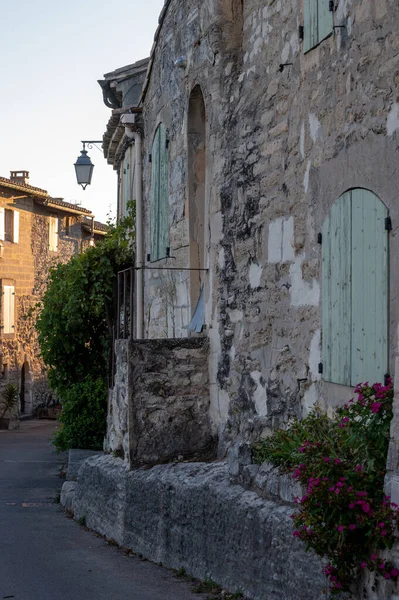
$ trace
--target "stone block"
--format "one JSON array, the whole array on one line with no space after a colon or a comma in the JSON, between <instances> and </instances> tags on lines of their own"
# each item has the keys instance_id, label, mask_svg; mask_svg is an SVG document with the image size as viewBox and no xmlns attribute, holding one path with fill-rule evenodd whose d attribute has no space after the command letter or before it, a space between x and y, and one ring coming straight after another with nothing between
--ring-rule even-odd
<instances>
[{"instance_id":1,"label":"stone block","mask_svg":"<svg viewBox=\"0 0 399 600\"><path fill-rule=\"evenodd\" d=\"M132 465L154 464L187 458L199 457L216 451L208 417L209 401L208 342L205 338L189 338L191 339L136 340L130 345L129 354L131 374L129 380L129 457Z\"/></svg>"},{"instance_id":2,"label":"stone block","mask_svg":"<svg viewBox=\"0 0 399 600\"><path fill-rule=\"evenodd\" d=\"M60 501L61 505L69 512L74 513L74 501L77 490L77 485L78 485L76 481L65 481L62 487Z\"/></svg>"},{"instance_id":3,"label":"stone block","mask_svg":"<svg viewBox=\"0 0 399 600\"><path fill-rule=\"evenodd\" d=\"M101 455L104 453L101 451L84 450L76 449L69 450L68 458L67 481L76 481L78 476L78 472L81 466L85 460L93 456Z\"/></svg>"},{"instance_id":4,"label":"stone block","mask_svg":"<svg viewBox=\"0 0 399 600\"><path fill-rule=\"evenodd\" d=\"M236 484L231 484L226 463L201 463L161 465L145 470L126 471L121 461L109 456L88 459L80 470L78 491L74 500L75 518L85 517L88 526L149 559L174 569L184 568L186 572L201 579L211 578L231 591L240 591L253 600L320 600L325 597L326 580L322 573L322 561L304 549L304 545L292 536L291 507L264 499Z\"/></svg>"}]
</instances>

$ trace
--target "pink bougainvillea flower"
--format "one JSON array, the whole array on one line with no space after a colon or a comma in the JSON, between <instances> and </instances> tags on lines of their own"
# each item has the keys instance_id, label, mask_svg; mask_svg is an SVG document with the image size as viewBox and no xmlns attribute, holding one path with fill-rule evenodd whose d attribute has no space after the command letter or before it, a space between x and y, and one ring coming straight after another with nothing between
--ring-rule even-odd
<instances>
[{"instance_id":1,"label":"pink bougainvillea flower","mask_svg":"<svg viewBox=\"0 0 399 600\"><path fill-rule=\"evenodd\" d=\"M372 554L370 558L373 562L375 560L377 559L377 555L376 554Z\"/></svg>"},{"instance_id":2,"label":"pink bougainvillea flower","mask_svg":"<svg viewBox=\"0 0 399 600\"><path fill-rule=\"evenodd\" d=\"M334 461L336 465L337 463L337 465L341 464L341 460L338 458L337 457Z\"/></svg>"},{"instance_id":3,"label":"pink bougainvillea flower","mask_svg":"<svg viewBox=\"0 0 399 600\"><path fill-rule=\"evenodd\" d=\"M330 457L325 457L324 460L325 462L329 462L330 461Z\"/></svg>"},{"instance_id":4,"label":"pink bougainvillea flower","mask_svg":"<svg viewBox=\"0 0 399 600\"><path fill-rule=\"evenodd\" d=\"M385 527L385 523L383 522L382 522L378 524L378 527L383 528Z\"/></svg>"},{"instance_id":5,"label":"pink bougainvillea flower","mask_svg":"<svg viewBox=\"0 0 399 600\"><path fill-rule=\"evenodd\" d=\"M340 493L340 489L338 488L335 489L335 494L339 494Z\"/></svg>"},{"instance_id":6,"label":"pink bougainvillea flower","mask_svg":"<svg viewBox=\"0 0 399 600\"><path fill-rule=\"evenodd\" d=\"M363 505L362 503L362 509L365 513L369 513L370 511L370 506L366 501Z\"/></svg>"},{"instance_id":7,"label":"pink bougainvillea flower","mask_svg":"<svg viewBox=\"0 0 399 600\"><path fill-rule=\"evenodd\" d=\"M390 579L391 578L391 574L387 572L384 574L384 578L386 579Z\"/></svg>"},{"instance_id":8,"label":"pink bougainvillea flower","mask_svg":"<svg viewBox=\"0 0 399 600\"><path fill-rule=\"evenodd\" d=\"M386 531L388 530L382 530L381 532L381 536L386 536L388 532Z\"/></svg>"},{"instance_id":9,"label":"pink bougainvillea flower","mask_svg":"<svg viewBox=\"0 0 399 600\"><path fill-rule=\"evenodd\" d=\"M385 563L384 565L383 563L379 565L379 567L381 570L385 570Z\"/></svg>"},{"instance_id":10,"label":"pink bougainvillea flower","mask_svg":"<svg viewBox=\"0 0 399 600\"><path fill-rule=\"evenodd\" d=\"M399 574L399 570L395 568L394 567L391 571L392 578L393 577L397 577Z\"/></svg>"},{"instance_id":11,"label":"pink bougainvillea flower","mask_svg":"<svg viewBox=\"0 0 399 600\"><path fill-rule=\"evenodd\" d=\"M363 471L363 466L359 464L359 466L358 464L355 468L355 471L358 472Z\"/></svg>"},{"instance_id":12,"label":"pink bougainvillea flower","mask_svg":"<svg viewBox=\"0 0 399 600\"><path fill-rule=\"evenodd\" d=\"M351 509L354 509L355 507L355 505L352 501L349 505L350 510Z\"/></svg>"},{"instance_id":13,"label":"pink bougainvillea flower","mask_svg":"<svg viewBox=\"0 0 399 600\"><path fill-rule=\"evenodd\" d=\"M376 403L374 403L371 405L371 409L372 413L378 413L382 405L381 401Z\"/></svg>"},{"instance_id":14,"label":"pink bougainvillea flower","mask_svg":"<svg viewBox=\"0 0 399 600\"><path fill-rule=\"evenodd\" d=\"M361 568L365 568L367 567L367 563L365 562L361 562L360 565Z\"/></svg>"},{"instance_id":15,"label":"pink bougainvillea flower","mask_svg":"<svg viewBox=\"0 0 399 600\"><path fill-rule=\"evenodd\" d=\"M331 492L334 492L335 490L335 486L333 486L329 488L330 493Z\"/></svg>"},{"instance_id":16,"label":"pink bougainvillea flower","mask_svg":"<svg viewBox=\"0 0 399 600\"><path fill-rule=\"evenodd\" d=\"M297 530L293 532L293 536L296 537L298 537L299 538L301 534L299 533L301 532Z\"/></svg>"},{"instance_id":17,"label":"pink bougainvillea flower","mask_svg":"<svg viewBox=\"0 0 399 600\"><path fill-rule=\"evenodd\" d=\"M349 529L353 531L354 530L356 529L356 525L354 524L350 524L349 527Z\"/></svg>"},{"instance_id":18,"label":"pink bougainvillea flower","mask_svg":"<svg viewBox=\"0 0 399 600\"><path fill-rule=\"evenodd\" d=\"M336 529L340 532L344 531L344 526L341 525Z\"/></svg>"}]
</instances>

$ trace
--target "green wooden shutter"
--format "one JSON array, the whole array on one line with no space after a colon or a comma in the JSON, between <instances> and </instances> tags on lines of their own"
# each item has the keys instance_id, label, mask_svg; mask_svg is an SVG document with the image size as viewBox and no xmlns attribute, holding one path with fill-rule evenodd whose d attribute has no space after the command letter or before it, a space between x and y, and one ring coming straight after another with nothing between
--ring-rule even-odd
<instances>
[{"instance_id":1,"label":"green wooden shutter","mask_svg":"<svg viewBox=\"0 0 399 600\"><path fill-rule=\"evenodd\" d=\"M323 359L323 376L326 381L330 381L344 385L350 385L351 373L351 346L350 342L351 320L351 197L350 192L343 195L332 207L323 227L322 261L323 271L322 286Z\"/></svg>"},{"instance_id":2,"label":"green wooden shutter","mask_svg":"<svg viewBox=\"0 0 399 600\"><path fill-rule=\"evenodd\" d=\"M304 51L305 53L315 46L318 42L318 0L304 0L304 16L305 14L304 23Z\"/></svg>"},{"instance_id":3,"label":"green wooden shutter","mask_svg":"<svg viewBox=\"0 0 399 600\"><path fill-rule=\"evenodd\" d=\"M329 0L318 0L318 42L320 42L330 35L333 30L333 13L329 9Z\"/></svg>"},{"instance_id":4,"label":"green wooden shutter","mask_svg":"<svg viewBox=\"0 0 399 600\"><path fill-rule=\"evenodd\" d=\"M159 244L160 258L164 258L167 254L167 248L169 244L169 229L168 225L169 209L168 178L168 151L166 145L167 136L165 127L161 124L160 129L160 187L159 210Z\"/></svg>"},{"instance_id":5,"label":"green wooden shutter","mask_svg":"<svg viewBox=\"0 0 399 600\"><path fill-rule=\"evenodd\" d=\"M151 260L155 261L166 257L169 233L168 228L168 208L169 204L168 191L168 155L166 145L166 128L161 124L158 128L156 132L152 148L152 170L151 197L150 201L151 209L150 219L151 223L150 229L151 241Z\"/></svg>"},{"instance_id":6,"label":"green wooden shutter","mask_svg":"<svg viewBox=\"0 0 399 600\"><path fill-rule=\"evenodd\" d=\"M159 224L158 220L160 189L160 128L158 128L155 135L152 147L151 191L150 204L151 209L150 212L150 216L151 258L152 261L159 259L159 247L158 243L159 235Z\"/></svg>"},{"instance_id":7,"label":"green wooden shutter","mask_svg":"<svg viewBox=\"0 0 399 600\"><path fill-rule=\"evenodd\" d=\"M368 380L370 383L383 382L385 374L388 370L388 236L385 230L385 219L389 213L381 201L372 193L363 189L352 190L352 336L351 381L352 385Z\"/></svg>"}]
</instances>

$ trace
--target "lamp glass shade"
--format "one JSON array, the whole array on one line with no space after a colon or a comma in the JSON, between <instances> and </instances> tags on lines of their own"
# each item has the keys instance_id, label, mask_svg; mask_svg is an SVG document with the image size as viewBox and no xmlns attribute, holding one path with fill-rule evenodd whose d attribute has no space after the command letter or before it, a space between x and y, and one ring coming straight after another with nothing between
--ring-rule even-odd
<instances>
[{"instance_id":1,"label":"lamp glass shade","mask_svg":"<svg viewBox=\"0 0 399 600\"><path fill-rule=\"evenodd\" d=\"M90 184L94 167L93 163L88 155L86 150L82 150L80 155L74 165L78 184L84 189Z\"/></svg>"}]
</instances>

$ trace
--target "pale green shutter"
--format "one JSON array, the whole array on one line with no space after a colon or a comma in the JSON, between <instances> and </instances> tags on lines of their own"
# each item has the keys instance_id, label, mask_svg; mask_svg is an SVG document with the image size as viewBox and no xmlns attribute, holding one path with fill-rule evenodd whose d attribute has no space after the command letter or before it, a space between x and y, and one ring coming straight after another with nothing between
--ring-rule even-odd
<instances>
[{"instance_id":1,"label":"pale green shutter","mask_svg":"<svg viewBox=\"0 0 399 600\"><path fill-rule=\"evenodd\" d=\"M330 35L333 30L333 13L329 9L329 0L318 0L318 42L320 42Z\"/></svg>"},{"instance_id":2,"label":"pale green shutter","mask_svg":"<svg viewBox=\"0 0 399 600\"><path fill-rule=\"evenodd\" d=\"M152 148L152 172L151 195L150 206L151 204L151 226L150 230L151 234L151 260L155 261L166 257L168 244L168 207L169 203L168 192L168 155L166 145L166 128L161 124L158 128L156 132Z\"/></svg>"},{"instance_id":3,"label":"pale green shutter","mask_svg":"<svg viewBox=\"0 0 399 600\"><path fill-rule=\"evenodd\" d=\"M164 258L167 254L167 248L169 244L168 240L169 236L168 217L169 210L168 177L168 153L166 141L167 136L165 127L161 124L160 129L160 186L159 209L159 250L160 254L159 258Z\"/></svg>"},{"instance_id":4,"label":"pale green shutter","mask_svg":"<svg viewBox=\"0 0 399 600\"><path fill-rule=\"evenodd\" d=\"M150 217L151 256L152 261L159 259L159 247L158 243L159 235L159 228L158 217L159 209L160 187L160 128L158 128L156 132L152 148L152 166L151 187L150 208L151 206Z\"/></svg>"},{"instance_id":5,"label":"pale green shutter","mask_svg":"<svg viewBox=\"0 0 399 600\"><path fill-rule=\"evenodd\" d=\"M383 382L385 374L388 370L388 236L385 230L385 219L389 213L381 201L372 193L363 189L352 190L352 342L351 381L352 385L368 380L370 383Z\"/></svg>"},{"instance_id":6,"label":"pale green shutter","mask_svg":"<svg viewBox=\"0 0 399 600\"><path fill-rule=\"evenodd\" d=\"M346 193L333 205L323 227L322 246L322 264L323 268L322 297L323 341L323 375L325 380L345 385L350 385L351 369L351 346L350 342L351 320L351 198L350 193Z\"/></svg>"},{"instance_id":7,"label":"pale green shutter","mask_svg":"<svg viewBox=\"0 0 399 600\"><path fill-rule=\"evenodd\" d=\"M318 42L318 0L304 0L304 52L308 51L315 46Z\"/></svg>"}]
</instances>

